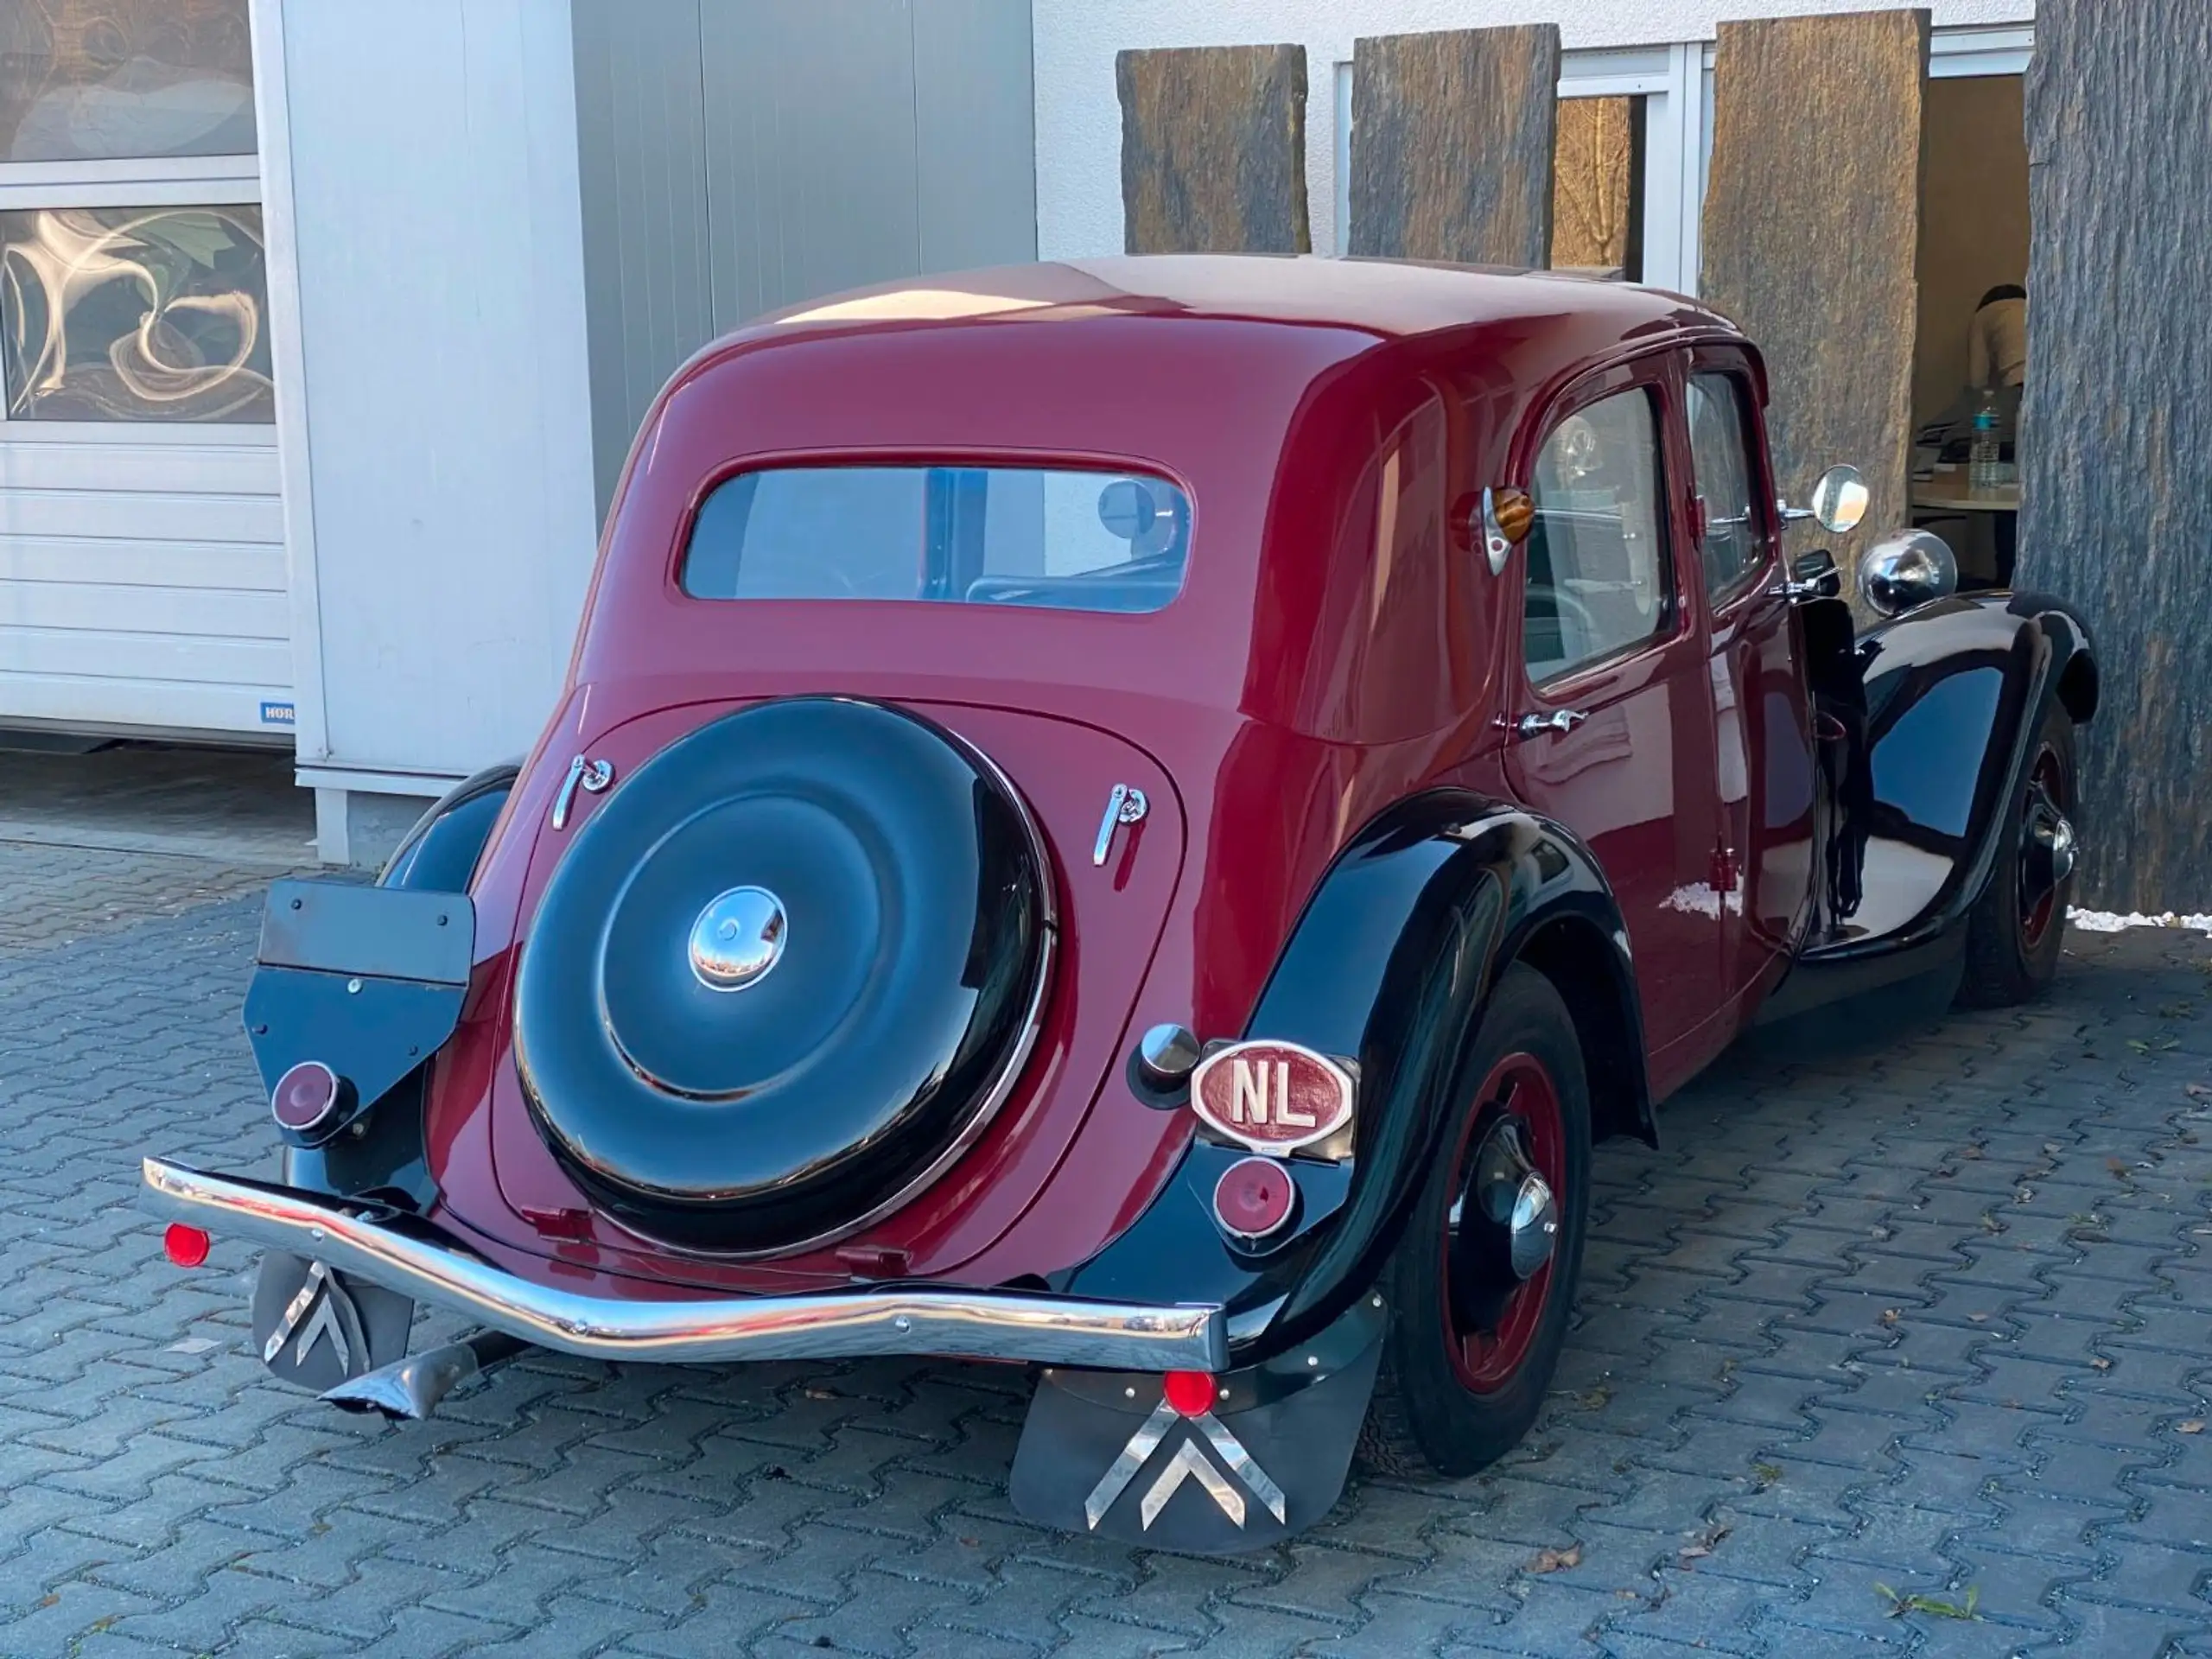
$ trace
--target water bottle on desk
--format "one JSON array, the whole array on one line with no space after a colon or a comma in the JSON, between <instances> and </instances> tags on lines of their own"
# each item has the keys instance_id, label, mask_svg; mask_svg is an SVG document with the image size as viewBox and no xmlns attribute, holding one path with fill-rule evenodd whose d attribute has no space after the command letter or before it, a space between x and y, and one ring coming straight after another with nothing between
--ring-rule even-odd
<instances>
[{"instance_id":1,"label":"water bottle on desk","mask_svg":"<svg viewBox=\"0 0 2212 1659\"><path fill-rule=\"evenodd\" d=\"M1995 494L2003 486L1999 458L2000 451L1997 430L1998 399L1994 390L1984 389L1973 416L1968 461L1968 488L1973 495Z\"/></svg>"}]
</instances>

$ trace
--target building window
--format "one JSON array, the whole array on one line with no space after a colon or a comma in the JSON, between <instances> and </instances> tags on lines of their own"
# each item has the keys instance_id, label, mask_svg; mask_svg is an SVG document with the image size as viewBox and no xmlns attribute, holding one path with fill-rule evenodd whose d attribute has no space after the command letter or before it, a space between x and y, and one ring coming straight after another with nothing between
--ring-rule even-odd
<instances>
[{"instance_id":1,"label":"building window","mask_svg":"<svg viewBox=\"0 0 2212 1659\"><path fill-rule=\"evenodd\" d=\"M34 162L253 154L256 138L247 0L0 0L0 162Z\"/></svg>"},{"instance_id":2,"label":"building window","mask_svg":"<svg viewBox=\"0 0 2212 1659\"><path fill-rule=\"evenodd\" d=\"M3 332L8 420L267 423L274 419L261 212L256 205L26 209L0 212L0 332Z\"/></svg>"}]
</instances>

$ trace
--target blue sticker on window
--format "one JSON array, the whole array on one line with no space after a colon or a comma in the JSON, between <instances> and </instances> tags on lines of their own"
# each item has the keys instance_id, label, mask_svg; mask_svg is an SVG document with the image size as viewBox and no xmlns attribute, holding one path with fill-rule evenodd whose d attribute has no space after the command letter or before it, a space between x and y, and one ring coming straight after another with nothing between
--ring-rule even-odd
<instances>
[{"instance_id":1,"label":"blue sticker on window","mask_svg":"<svg viewBox=\"0 0 2212 1659\"><path fill-rule=\"evenodd\" d=\"M290 702L264 701L260 704L260 720L264 725L296 726L295 704Z\"/></svg>"}]
</instances>

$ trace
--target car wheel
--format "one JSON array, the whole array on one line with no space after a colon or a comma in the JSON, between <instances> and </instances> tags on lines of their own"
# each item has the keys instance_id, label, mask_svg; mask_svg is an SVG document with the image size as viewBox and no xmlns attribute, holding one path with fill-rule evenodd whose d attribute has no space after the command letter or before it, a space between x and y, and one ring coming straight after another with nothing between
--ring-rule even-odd
<instances>
[{"instance_id":1,"label":"car wheel","mask_svg":"<svg viewBox=\"0 0 2212 1659\"><path fill-rule=\"evenodd\" d=\"M1446 1139L1382 1282L1393 1317L1360 1449L1368 1465L1385 1472L1468 1475L1510 1450L1534 1422L1562 1348L1581 1260L1587 1212L1591 1145L1589 1097L1580 1042L1569 1011L1549 980L1532 969L1516 964L1502 976L1482 1019Z\"/></svg>"},{"instance_id":2,"label":"car wheel","mask_svg":"<svg viewBox=\"0 0 2212 1659\"><path fill-rule=\"evenodd\" d=\"M2054 701L2038 733L2025 777L2012 806L2007 839L1982 897L1969 916L1964 973L1956 1001L1967 1007L1993 1007L2019 1004L2041 994L2055 978L2061 950L2075 858L2075 834L2071 821L2078 799L2072 723L2063 707Z\"/></svg>"}]
</instances>

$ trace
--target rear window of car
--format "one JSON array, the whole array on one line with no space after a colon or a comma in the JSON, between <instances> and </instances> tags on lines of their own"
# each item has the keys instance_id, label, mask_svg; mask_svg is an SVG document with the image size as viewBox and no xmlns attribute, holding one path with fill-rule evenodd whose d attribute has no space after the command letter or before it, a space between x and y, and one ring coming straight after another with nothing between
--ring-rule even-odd
<instances>
[{"instance_id":1,"label":"rear window of car","mask_svg":"<svg viewBox=\"0 0 2212 1659\"><path fill-rule=\"evenodd\" d=\"M1178 486L1152 475L1103 470L916 465L783 467L737 474L715 487L700 507L682 563L683 590L697 598L909 600L1034 607L1122 613L1159 611L1178 594L1184 581L1192 520L1190 500Z\"/></svg>"}]
</instances>

